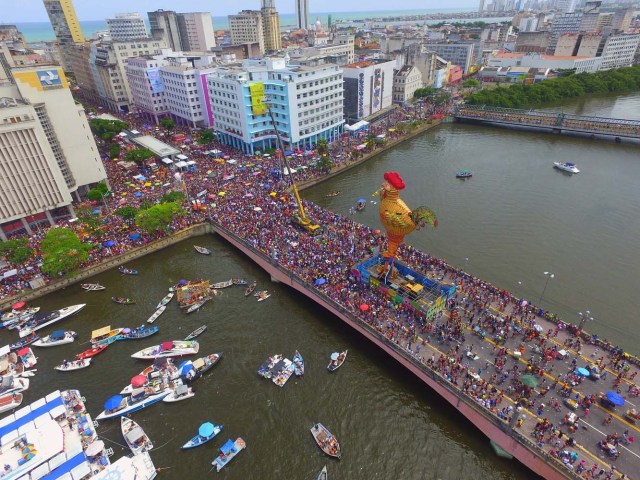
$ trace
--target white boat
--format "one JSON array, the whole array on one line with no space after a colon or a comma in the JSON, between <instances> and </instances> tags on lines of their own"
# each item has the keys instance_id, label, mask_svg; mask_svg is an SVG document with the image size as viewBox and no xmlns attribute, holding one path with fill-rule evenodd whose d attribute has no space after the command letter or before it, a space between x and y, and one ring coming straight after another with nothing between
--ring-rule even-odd
<instances>
[{"instance_id":1,"label":"white boat","mask_svg":"<svg viewBox=\"0 0 640 480\"><path fill-rule=\"evenodd\" d=\"M20 406L23 400L23 394L14 392L0 396L0 413L2 413Z\"/></svg>"},{"instance_id":2,"label":"white boat","mask_svg":"<svg viewBox=\"0 0 640 480\"><path fill-rule=\"evenodd\" d=\"M187 314L192 313L200 309L208 300L209 299L205 298L189 306L187 310L186 311Z\"/></svg>"},{"instance_id":3,"label":"white boat","mask_svg":"<svg viewBox=\"0 0 640 480\"><path fill-rule=\"evenodd\" d=\"M166 358L156 361L151 365L146 368L136 376L132 378L130 384L125 387L120 393L122 395L130 395L136 388L154 386L163 382L169 382L178 379L180 376L180 370L176 367L171 358ZM140 378L138 377L145 377L146 381Z\"/></svg>"},{"instance_id":4,"label":"white boat","mask_svg":"<svg viewBox=\"0 0 640 480\"><path fill-rule=\"evenodd\" d=\"M163 306L167 305L171 300L174 296L175 294L174 292L170 292L161 300L157 306L157 309L159 309Z\"/></svg>"},{"instance_id":5,"label":"white boat","mask_svg":"<svg viewBox=\"0 0 640 480\"><path fill-rule=\"evenodd\" d=\"M114 418L132 413L136 411L140 410L160 401L171 392L167 389L158 386L158 390L149 392L148 389L139 389L139 391L134 391L131 396L123 397L119 395L114 396L108 399L104 406L105 410L96 417L96 420L100 420Z\"/></svg>"},{"instance_id":6,"label":"white boat","mask_svg":"<svg viewBox=\"0 0 640 480\"><path fill-rule=\"evenodd\" d=\"M554 162L554 167L572 174L579 173L580 171L577 167L575 163L567 162Z\"/></svg>"},{"instance_id":7,"label":"white boat","mask_svg":"<svg viewBox=\"0 0 640 480\"><path fill-rule=\"evenodd\" d=\"M75 314L82 310L87 304L79 304L77 305L69 306L53 312L49 315L42 319L42 322L38 321L33 325L20 329L19 334L21 338L28 335L33 332L41 329Z\"/></svg>"},{"instance_id":8,"label":"white boat","mask_svg":"<svg viewBox=\"0 0 640 480\"><path fill-rule=\"evenodd\" d=\"M233 285L233 281L232 279L228 279L230 280L226 281L215 283L210 286L211 289L221 289L229 287Z\"/></svg>"},{"instance_id":9,"label":"white boat","mask_svg":"<svg viewBox=\"0 0 640 480\"><path fill-rule=\"evenodd\" d=\"M131 355L132 358L143 359L145 360L150 359L171 357L196 354L199 350L199 343L196 341L191 341L175 340L173 341L168 341L161 344L146 348Z\"/></svg>"},{"instance_id":10,"label":"white boat","mask_svg":"<svg viewBox=\"0 0 640 480\"><path fill-rule=\"evenodd\" d=\"M273 383L282 388L294 373L294 369L293 362L287 358L282 360L282 365L277 365L273 370L272 375L272 379Z\"/></svg>"},{"instance_id":11,"label":"white boat","mask_svg":"<svg viewBox=\"0 0 640 480\"><path fill-rule=\"evenodd\" d=\"M147 323L153 323L166 309L166 305L161 305L147 321Z\"/></svg>"},{"instance_id":12,"label":"white boat","mask_svg":"<svg viewBox=\"0 0 640 480\"><path fill-rule=\"evenodd\" d=\"M259 302L263 301L267 299L272 295L266 291L262 291L257 297L257 301Z\"/></svg>"},{"instance_id":13,"label":"white boat","mask_svg":"<svg viewBox=\"0 0 640 480\"><path fill-rule=\"evenodd\" d=\"M77 335L74 331L68 331L58 330L53 332L49 335L42 338L33 343L33 346L42 347L51 347L70 343L74 342Z\"/></svg>"},{"instance_id":14,"label":"white boat","mask_svg":"<svg viewBox=\"0 0 640 480\"><path fill-rule=\"evenodd\" d=\"M81 288L88 292L91 291L97 291L104 290L106 287L103 286L98 283L94 283L96 284L81 284Z\"/></svg>"},{"instance_id":15,"label":"white boat","mask_svg":"<svg viewBox=\"0 0 640 480\"><path fill-rule=\"evenodd\" d=\"M147 435L137 422L129 418L123 416L121 419L121 429L123 436L133 455L137 455L146 451L153 449L153 444Z\"/></svg>"},{"instance_id":16,"label":"white boat","mask_svg":"<svg viewBox=\"0 0 640 480\"><path fill-rule=\"evenodd\" d=\"M238 437L235 442L229 439L220 449L221 453L216 457L212 463L215 467L218 472L232 459L241 451L246 448L246 444L242 438Z\"/></svg>"},{"instance_id":17,"label":"white boat","mask_svg":"<svg viewBox=\"0 0 640 480\"><path fill-rule=\"evenodd\" d=\"M182 384L174 388L169 395L164 398L162 402L172 403L180 401L185 400L196 395L192 388L186 385Z\"/></svg>"},{"instance_id":18,"label":"white boat","mask_svg":"<svg viewBox=\"0 0 640 480\"><path fill-rule=\"evenodd\" d=\"M90 366L92 358L85 358L87 359L69 361L69 362L61 364L53 368L59 371L72 371L82 369Z\"/></svg>"},{"instance_id":19,"label":"white boat","mask_svg":"<svg viewBox=\"0 0 640 480\"><path fill-rule=\"evenodd\" d=\"M19 378L13 375L7 375L3 376L0 382L0 396L12 393L16 393L26 391L29 387L31 381L27 378Z\"/></svg>"},{"instance_id":20,"label":"white boat","mask_svg":"<svg viewBox=\"0 0 640 480\"><path fill-rule=\"evenodd\" d=\"M194 245L194 249L199 253L205 255L210 255L211 251L206 248Z\"/></svg>"}]
</instances>

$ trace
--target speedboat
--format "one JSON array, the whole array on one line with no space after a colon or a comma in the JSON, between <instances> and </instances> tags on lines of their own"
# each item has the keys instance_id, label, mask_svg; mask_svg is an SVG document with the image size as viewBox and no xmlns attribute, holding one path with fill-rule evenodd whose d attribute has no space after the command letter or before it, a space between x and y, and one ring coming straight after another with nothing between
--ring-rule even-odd
<instances>
[{"instance_id":1,"label":"speedboat","mask_svg":"<svg viewBox=\"0 0 640 480\"><path fill-rule=\"evenodd\" d=\"M81 288L85 290L86 291L97 291L104 290L106 287L103 286L98 283L92 284L88 283L90 284L81 284Z\"/></svg>"},{"instance_id":2,"label":"speedboat","mask_svg":"<svg viewBox=\"0 0 640 480\"><path fill-rule=\"evenodd\" d=\"M218 472L232 459L241 451L246 448L246 444L243 439L239 437L236 441L228 440L220 449L221 453L216 457L212 463L216 468Z\"/></svg>"},{"instance_id":3,"label":"speedboat","mask_svg":"<svg viewBox=\"0 0 640 480\"><path fill-rule=\"evenodd\" d=\"M82 369L90 366L91 362L91 358L86 358L84 359L65 362L53 368L59 371L72 371Z\"/></svg>"},{"instance_id":4,"label":"speedboat","mask_svg":"<svg viewBox=\"0 0 640 480\"><path fill-rule=\"evenodd\" d=\"M72 331L56 330L49 335L42 338L34 342L33 345L39 347L49 347L61 345L74 342L77 335L76 333Z\"/></svg>"},{"instance_id":5,"label":"speedboat","mask_svg":"<svg viewBox=\"0 0 640 480\"><path fill-rule=\"evenodd\" d=\"M81 360L91 358L97 355L102 352L106 349L108 345L98 345L76 355L76 359Z\"/></svg>"},{"instance_id":6,"label":"speedboat","mask_svg":"<svg viewBox=\"0 0 640 480\"><path fill-rule=\"evenodd\" d=\"M120 340L141 339L146 338L158 332L160 327L154 326L147 327L143 325L139 327L134 329L126 328L122 329L122 331L116 338L116 340Z\"/></svg>"},{"instance_id":7,"label":"speedboat","mask_svg":"<svg viewBox=\"0 0 640 480\"><path fill-rule=\"evenodd\" d=\"M112 327L108 326L97 330L92 331L92 337L90 341L93 346L107 346L115 342L118 338L121 333L124 329L122 328L110 329Z\"/></svg>"},{"instance_id":8,"label":"speedboat","mask_svg":"<svg viewBox=\"0 0 640 480\"><path fill-rule=\"evenodd\" d=\"M194 249L199 253L205 255L210 255L211 251L206 248L194 245Z\"/></svg>"},{"instance_id":9,"label":"speedboat","mask_svg":"<svg viewBox=\"0 0 640 480\"><path fill-rule=\"evenodd\" d=\"M206 372L216 365L221 358L222 352L218 352L198 359L192 362L188 363L189 367L185 364L181 370L181 375L186 382L191 382L201 377Z\"/></svg>"},{"instance_id":10,"label":"speedboat","mask_svg":"<svg viewBox=\"0 0 640 480\"><path fill-rule=\"evenodd\" d=\"M84 308L87 304L79 304L77 305L69 306L45 315L40 319L37 314L34 318L34 322L31 325L27 325L18 332L21 338L30 334L35 331L39 330L64 319L77 313Z\"/></svg>"},{"instance_id":11,"label":"speedboat","mask_svg":"<svg viewBox=\"0 0 640 480\"><path fill-rule=\"evenodd\" d=\"M563 171L574 174L580 172L575 163L567 162L554 162L554 167Z\"/></svg>"},{"instance_id":12,"label":"speedboat","mask_svg":"<svg viewBox=\"0 0 640 480\"><path fill-rule=\"evenodd\" d=\"M17 393L25 391L29 388L30 382L29 378L18 378L11 375L6 375L1 378L0 383L0 396L12 393Z\"/></svg>"},{"instance_id":13,"label":"speedboat","mask_svg":"<svg viewBox=\"0 0 640 480\"><path fill-rule=\"evenodd\" d=\"M129 414L147 407L160 401L170 393L170 390L158 385L157 389L149 388L141 388L133 391L130 396L124 397L120 395L116 395L108 399L104 406L105 410L96 417L97 420L107 419Z\"/></svg>"},{"instance_id":14,"label":"speedboat","mask_svg":"<svg viewBox=\"0 0 640 480\"><path fill-rule=\"evenodd\" d=\"M164 381L172 381L179 378L181 370L176 367L171 358L156 359L153 364L147 367L137 375L132 378L130 384L125 387L120 393L122 395L129 395L137 388L153 386Z\"/></svg>"},{"instance_id":15,"label":"speedboat","mask_svg":"<svg viewBox=\"0 0 640 480\"><path fill-rule=\"evenodd\" d=\"M146 348L131 355L132 358L143 359L152 359L168 357L172 357L197 354L199 349L199 345L197 341L190 341L176 340L163 342L162 344Z\"/></svg>"},{"instance_id":16,"label":"speedboat","mask_svg":"<svg viewBox=\"0 0 640 480\"><path fill-rule=\"evenodd\" d=\"M199 428L198 434L192 438L181 447L183 449L190 449L204 444L212 439L223 429L223 425L215 425L211 422L207 422L202 424Z\"/></svg>"},{"instance_id":17,"label":"speedboat","mask_svg":"<svg viewBox=\"0 0 640 480\"><path fill-rule=\"evenodd\" d=\"M172 390L168 396L163 399L163 402L168 403L173 403L191 398L196 395L193 389L184 384L180 384Z\"/></svg>"},{"instance_id":18,"label":"speedboat","mask_svg":"<svg viewBox=\"0 0 640 480\"><path fill-rule=\"evenodd\" d=\"M121 419L121 429L123 436L133 455L137 455L144 452L152 449L153 445L147 434L143 430L138 423L131 419L123 416Z\"/></svg>"}]
</instances>

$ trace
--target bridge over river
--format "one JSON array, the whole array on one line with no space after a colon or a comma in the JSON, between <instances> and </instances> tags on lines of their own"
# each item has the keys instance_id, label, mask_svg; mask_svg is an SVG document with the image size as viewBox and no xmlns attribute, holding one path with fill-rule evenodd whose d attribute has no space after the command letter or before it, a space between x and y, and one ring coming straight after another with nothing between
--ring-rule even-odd
<instances>
[{"instance_id":1,"label":"bridge over river","mask_svg":"<svg viewBox=\"0 0 640 480\"><path fill-rule=\"evenodd\" d=\"M588 137L594 139L612 139L619 143L623 141L640 142L640 121L636 120L621 119L591 116L582 116L553 111L525 110L473 105L460 105L453 114L458 122L481 123L509 128L530 129L552 133Z\"/></svg>"}]
</instances>

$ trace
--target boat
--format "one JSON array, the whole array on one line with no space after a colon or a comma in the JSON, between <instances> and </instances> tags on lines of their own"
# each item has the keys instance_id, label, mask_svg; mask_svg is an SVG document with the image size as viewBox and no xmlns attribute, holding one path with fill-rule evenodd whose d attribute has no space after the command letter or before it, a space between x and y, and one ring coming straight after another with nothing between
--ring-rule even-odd
<instances>
[{"instance_id":1,"label":"boat","mask_svg":"<svg viewBox=\"0 0 640 480\"><path fill-rule=\"evenodd\" d=\"M91 358L86 358L84 359L67 362L66 361L59 365L53 368L59 371L72 371L82 369L90 366L91 362Z\"/></svg>"},{"instance_id":2,"label":"boat","mask_svg":"<svg viewBox=\"0 0 640 480\"><path fill-rule=\"evenodd\" d=\"M192 388L186 385L182 384L177 386L172 390L170 394L163 399L163 402L172 403L188 399L194 397L195 393Z\"/></svg>"},{"instance_id":3,"label":"boat","mask_svg":"<svg viewBox=\"0 0 640 480\"><path fill-rule=\"evenodd\" d=\"M158 304L156 308L159 309L164 306L168 304L174 296L176 294L173 292L169 292Z\"/></svg>"},{"instance_id":4,"label":"boat","mask_svg":"<svg viewBox=\"0 0 640 480\"><path fill-rule=\"evenodd\" d=\"M37 363L37 358L30 347L26 347L17 351L17 355L19 358L25 370L32 369Z\"/></svg>"},{"instance_id":5,"label":"boat","mask_svg":"<svg viewBox=\"0 0 640 480\"><path fill-rule=\"evenodd\" d=\"M162 386L159 386L155 389L150 387L137 389L129 396L124 397L120 395L116 395L108 399L104 406L105 410L96 417L96 420L100 420L114 418L136 412L160 401L171 392Z\"/></svg>"},{"instance_id":6,"label":"boat","mask_svg":"<svg viewBox=\"0 0 640 480\"><path fill-rule=\"evenodd\" d=\"M10 344L9 346L10 350L18 350L39 340L41 336L34 332L24 337L16 342Z\"/></svg>"},{"instance_id":7,"label":"boat","mask_svg":"<svg viewBox=\"0 0 640 480\"><path fill-rule=\"evenodd\" d=\"M245 290L245 297L247 297L255 290L257 283L257 282L253 281Z\"/></svg>"},{"instance_id":8,"label":"boat","mask_svg":"<svg viewBox=\"0 0 640 480\"><path fill-rule=\"evenodd\" d=\"M212 289L221 289L226 288L233 285L233 279L229 279L229 280L212 284L210 287Z\"/></svg>"},{"instance_id":9,"label":"boat","mask_svg":"<svg viewBox=\"0 0 640 480\"><path fill-rule=\"evenodd\" d=\"M185 339L185 341L191 340L197 337L203 333L207 328L207 327L208 326L204 325L191 332Z\"/></svg>"},{"instance_id":10,"label":"boat","mask_svg":"<svg viewBox=\"0 0 640 480\"><path fill-rule=\"evenodd\" d=\"M108 326L92 331L92 336L90 341L93 346L108 346L116 341L123 330L123 328L112 329Z\"/></svg>"},{"instance_id":11,"label":"boat","mask_svg":"<svg viewBox=\"0 0 640 480\"><path fill-rule=\"evenodd\" d=\"M328 473L327 468L328 467L324 466L319 474L318 473L317 480L328 480Z\"/></svg>"},{"instance_id":12,"label":"boat","mask_svg":"<svg viewBox=\"0 0 640 480\"><path fill-rule=\"evenodd\" d=\"M345 351L339 354L336 352L332 353L331 357L331 361L327 367L330 372L332 372L338 369L343 364L346 359L348 351L349 350L345 350Z\"/></svg>"},{"instance_id":13,"label":"boat","mask_svg":"<svg viewBox=\"0 0 640 480\"><path fill-rule=\"evenodd\" d=\"M296 350L292 360L293 360L294 372L296 376L300 376L304 375L304 362L303 358L300 353Z\"/></svg>"},{"instance_id":14,"label":"boat","mask_svg":"<svg viewBox=\"0 0 640 480\"><path fill-rule=\"evenodd\" d=\"M261 292L260 293L257 297L257 301L259 302L263 301L267 299L271 296L270 292L269 294L266 290Z\"/></svg>"},{"instance_id":15,"label":"boat","mask_svg":"<svg viewBox=\"0 0 640 480\"><path fill-rule=\"evenodd\" d=\"M203 357L197 359L190 363L191 368L185 368L181 369L182 373L182 378L187 382L191 382L196 380L218 363L223 352L219 352Z\"/></svg>"},{"instance_id":16,"label":"boat","mask_svg":"<svg viewBox=\"0 0 640 480\"><path fill-rule=\"evenodd\" d=\"M203 299L198 301L189 306L186 311L187 314L192 313L200 309L208 300L209 299L205 298Z\"/></svg>"},{"instance_id":17,"label":"boat","mask_svg":"<svg viewBox=\"0 0 640 480\"><path fill-rule=\"evenodd\" d=\"M146 326L142 325L139 327L134 329L124 328L121 333L117 336L116 340L133 340L146 338L158 332L160 327L154 326Z\"/></svg>"},{"instance_id":18,"label":"boat","mask_svg":"<svg viewBox=\"0 0 640 480\"><path fill-rule=\"evenodd\" d=\"M331 192L325 195L325 198L332 198L337 196L340 195L341 191L333 191L335 192Z\"/></svg>"},{"instance_id":19,"label":"boat","mask_svg":"<svg viewBox=\"0 0 640 480\"><path fill-rule=\"evenodd\" d=\"M132 358L141 359L152 359L197 354L199 349L199 345L197 341L188 341L176 340L163 342L162 344L146 348L131 355Z\"/></svg>"},{"instance_id":20,"label":"boat","mask_svg":"<svg viewBox=\"0 0 640 480\"><path fill-rule=\"evenodd\" d=\"M104 351L107 347L107 345L100 345L91 348L81 353L76 355L76 358L80 360L94 357L95 356Z\"/></svg>"},{"instance_id":21,"label":"boat","mask_svg":"<svg viewBox=\"0 0 640 480\"><path fill-rule=\"evenodd\" d=\"M131 419L123 416L121 419L121 430L124 438L133 455L137 455L140 453L153 449L153 445L147 434L143 430L138 423Z\"/></svg>"},{"instance_id":22,"label":"boat","mask_svg":"<svg viewBox=\"0 0 640 480\"><path fill-rule=\"evenodd\" d=\"M112 297L112 301L116 302L115 303L127 305L136 303L135 300L129 299L131 298L117 297Z\"/></svg>"},{"instance_id":23,"label":"boat","mask_svg":"<svg viewBox=\"0 0 640 480\"><path fill-rule=\"evenodd\" d=\"M464 179L473 177L472 176L472 172L471 172L467 170L459 170L456 174L456 178Z\"/></svg>"},{"instance_id":24,"label":"boat","mask_svg":"<svg viewBox=\"0 0 640 480\"><path fill-rule=\"evenodd\" d=\"M243 279L237 278L231 278L233 285L239 286L246 285L247 285L247 281Z\"/></svg>"},{"instance_id":25,"label":"boat","mask_svg":"<svg viewBox=\"0 0 640 480\"><path fill-rule=\"evenodd\" d=\"M359 199L356 205L356 210L359 211L363 211L366 206L366 199L362 198L360 199Z\"/></svg>"},{"instance_id":26,"label":"boat","mask_svg":"<svg viewBox=\"0 0 640 480\"><path fill-rule=\"evenodd\" d=\"M294 373L294 367L292 361L287 358L285 358L274 367L272 374L272 379L273 383L282 388Z\"/></svg>"},{"instance_id":27,"label":"boat","mask_svg":"<svg viewBox=\"0 0 640 480\"><path fill-rule=\"evenodd\" d=\"M49 335L41 338L33 343L33 346L42 347L51 347L70 343L74 342L75 338L78 337L76 333L72 331L56 330Z\"/></svg>"},{"instance_id":28,"label":"boat","mask_svg":"<svg viewBox=\"0 0 640 480\"><path fill-rule=\"evenodd\" d=\"M266 290L260 290L253 293L254 298L255 297L259 297L258 296L266 292Z\"/></svg>"},{"instance_id":29,"label":"boat","mask_svg":"<svg viewBox=\"0 0 640 480\"><path fill-rule=\"evenodd\" d=\"M12 393L17 393L25 391L29 388L30 384L30 380L27 378L20 378L10 374L2 377L0 381L0 396Z\"/></svg>"},{"instance_id":30,"label":"boat","mask_svg":"<svg viewBox=\"0 0 640 480\"><path fill-rule=\"evenodd\" d=\"M176 380L182 385L182 381L179 378L181 370L176 367L171 358L162 358L154 361L154 363L132 378L129 384L120 391L120 395L129 395L136 389L144 387L154 387L163 383L167 383L172 388L176 386L174 383L173 387L170 382Z\"/></svg>"},{"instance_id":31,"label":"boat","mask_svg":"<svg viewBox=\"0 0 640 480\"><path fill-rule=\"evenodd\" d=\"M262 363L257 372L261 376L270 380L272 372L271 371L274 366L283 359L283 355L277 354L270 357Z\"/></svg>"},{"instance_id":32,"label":"boat","mask_svg":"<svg viewBox=\"0 0 640 480\"><path fill-rule=\"evenodd\" d=\"M23 400L23 394L14 392L0 396L0 413L2 413L18 407L20 406Z\"/></svg>"},{"instance_id":33,"label":"boat","mask_svg":"<svg viewBox=\"0 0 640 480\"><path fill-rule=\"evenodd\" d=\"M320 448L324 453L332 457L340 459L342 454L340 445L338 441L325 426L320 423L316 423L310 430L313 437Z\"/></svg>"},{"instance_id":34,"label":"boat","mask_svg":"<svg viewBox=\"0 0 640 480\"><path fill-rule=\"evenodd\" d=\"M163 305L155 311L153 315L147 319L147 323L153 323L166 309L166 305Z\"/></svg>"},{"instance_id":35,"label":"boat","mask_svg":"<svg viewBox=\"0 0 640 480\"><path fill-rule=\"evenodd\" d=\"M184 449L189 449L197 447L211 440L218 434L222 431L223 427L222 425L215 425L211 422L207 422L202 424L199 428L198 434L185 443L181 448Z\"/></svg>"},{"instance_id":36,"label":"boat","mask_svg":"<svg viewBox=\"0 0 640 480\"><path fill-rule=\"evenodd\" d=\"M580 171L577 167L575 163L569 162L554 162L554 167L563 171L573 174L580 173Z\"/></svg>"},{"instance_id":37,"label":"boat","mask_svg":"<svg viewBox=\"0 0 640 480\"><path fill-rule=\"evenodd\" d=\"M40 311L40 307L35 307L24 310L13 310L0 316L0 318L2 321L2 326L5 327L13 323L28 319L33 316Z\"/></svg>"},{"instance_id":38,"label":"boat","mask_svg":"<svg viewBox=\"0 0 640 480\"><path fill-rule=\"evenodd\" d=\"M199 253L205 255L210 255L211 253L211 251L206 248L194 245L194 249Z\"/></svg>"},{"instance_id":39,"label":"boat","mask_svg":"<svg viewBox=\"0 0 640 480\"><path fill-rule=\"evenodd\" d=\"M119 267L119 272L123 275L137 275L139 274L138 270L126 268L122 266Z\"/></svg>"},{"instance_id":40,"label":"boat","mask_svg":"<svg viewBox=\"0 0 640 480\"><path fill-rule=\"evenodd\" d=\"M218 472L225 466L241 451L247 447L243 439L239 437L236 441L228 440L220 449L221 453L216 457L212 463L216 468Z\"/></svg>"},{"instance_id":41,"label":"boat","mask_svg":"<svg viewBox=\"0 0 640 480\"><path fill-rule=\"evenodd\" d=\"M103 286L98 283L93 283L95 284L81 284L81 288L88 292L91 291L97 291L104 290L106 287Z\"/></svg>"},{"instance_id":42,"label":"boat","mask_svg":"<svg viewBox=\"0 0 640 480\"><path fill-rule=\"evenodd\" d=\"M63 308L59 310L44 314L41 318L37 315L34 317L33 322L28 323L26 326L19 331L20 338L26 336L33 332L41 329L75 314L82 310L87 304L79 304Z\"/></svg>"}]
</instances>

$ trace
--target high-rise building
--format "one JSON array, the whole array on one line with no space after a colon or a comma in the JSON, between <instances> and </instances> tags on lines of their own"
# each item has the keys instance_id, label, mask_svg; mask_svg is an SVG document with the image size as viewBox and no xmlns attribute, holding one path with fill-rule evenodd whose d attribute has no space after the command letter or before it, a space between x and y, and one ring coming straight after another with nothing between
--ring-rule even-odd
<instances>
[{"instance_id":1,"label":"high-rise building","mask_svg":"<svg viewBox=\"0 0 640 480\"><path fill-rule=\"evenodd\" d=\"M109 33L113 41L126 41L148 37L148 33L143 19L139 13L121 13L123 14L118 14L113 18L108 18L106 21Z\"/></svg>"},{"instance_id":2,"label":"high-rise building","mask_svg":"<svg viewBox=\"0 0 640 480\"><path fill-rule=\"evenodd\" d=\"M148 12L148 16L152 39L164 41L167 47L175 51L180 51L184 50L182 44L178 19L178 14L174 11L166 11L161 9L153 12Z\"/></svg>"},{"instance_id":3,"label":"high-rise building","mask_svg":"<svg viewBox=\"0 0 640 480\"><path fill-rule=\"evenodd\" d=\"M628 9L620 10L616 10L611 25L613 29L618 31L625 32L628 30L635 15L635 9L630 8Z\"/></svg>"},{"instance_id":4,"label":"high-rise building","mask_svg":"<svg viewBox=\"0 0 640 480\"><path fill-rule=\"evenodd\" d=\"M640 44L640 34L622 34L620 35L610 35L607 39L602 52L602 62L601 69L604 70L626 66L630 66L633 62L634 56Z\"/></svg>"},{"instance_id":5,"label":"high-rise building","mask_svg":"<svg viewBox=\"0 0 640 480\"><path fill-rule=\"evenodd\" d=\"M6 240L7 235L23 230L30 234L39 223L53 224L57 217L73 214L72 195L77 198L96 183L107 178L101 159L82 106L73 100L66 77L59 66L41 67L15 67L11 72L13 83L7 82L0 87L0 168L5 174L0 177L0 239Z\"/></svg>"},{"instance_id":6,"label":"high-rise building","mask_svg":"<svg viewBox=\"0 0 640 480\"><path fill-rule=\"evenodd\" d=\"M281 42L280 21L278 13L275 7L275 0L262 0L262 6L261 11L263 27L265 50L269 52L273 52L281 50L282 46Z\"/></svg>"},{"instance_id":7,"label":"high-rise building","mask_svg":"<svg viewBox=\"0 0 640 480\"><path fill-rule=\"evenodd\" d=\"M394 68L396 64L395 60L388 60L376 59L357 62L343 67L344 85L344 110L345 118L348 122L353 123L391 106L393 100Z\"/></svg>"},{"instance_id":8,"label":"high-rise building","mask_svg":"<svg viewBox=\"0 0 640 480\"><path fill-rule=\"evenodd\" d=\"M71 0L43 0L44 4L56 37L60 45L62 52L62 58L64 63L63 68L68 70L67 52L68 46L77 43L81 43L84 41L83 34L81 30L73 4Z\"/></svg>"},{"instance_id":9,"label":"high-rise building","mask_svg":"<svg viewBox=\"0 0 640 480\"><path fill-rule=\"evenodd\" d=\"M258 43L262 55L265 51L265 40L262 16L261 11L243 10L237 14L228 16L230 32L231 42L234 45L246 43Z\"/></svg>"},{"instance_id":10,"label":"high-rise building","mask_svg":"<svg viewBox=\"0 0 640 480\"><path fill-rule=\"evenodd\" d=\"M571 13L575 11L576 5L578 3L577 0L558 0L556 3L556 9L564 13Z\"/></svg>"},{"instance_id":11,"label":"high-rise building","mask_svg":"<svg viewBox=\"0 0 640 480\"><path fill-rule=\"evenodd\" d=\"M213 27L211 12L192 12L190 13L178 13L179 34L183 51L200 52L208 52L216 46L215 35Z\"/></svg>"},{"instance_id":12,"label":"high-rise building","mask_svg":"<svg viewBox=\"0 0 640 480\"><path fill-rule=\"evenodd\" d=\"M470 43L458 44L433 43L425 45L427 49L434 52L439 56L455 65L459 65L465 74L468 72L472 64L473 59L474 45Z\"/></svg>"},{"instance_id":13,"label":"high-rise building","mask_svg":"<svg viewBox=\"0 0 640 480\"><path fill-rule=\"evenodd\" d=\"M295 0L295 13L297 25L299 29L308 30L309 26L309 0Z\"/></svg>"}]
</instances>

